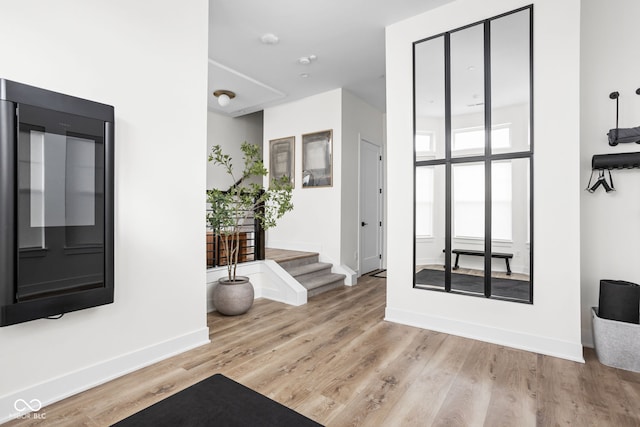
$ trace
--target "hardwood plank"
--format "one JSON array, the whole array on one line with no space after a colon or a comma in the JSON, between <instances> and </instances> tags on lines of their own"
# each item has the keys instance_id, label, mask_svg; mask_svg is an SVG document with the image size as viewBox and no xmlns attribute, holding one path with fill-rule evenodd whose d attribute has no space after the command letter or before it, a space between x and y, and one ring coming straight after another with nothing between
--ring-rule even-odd
<instances>
[{"instance_id":1,"label":"hardwood plank","mask_svg":"<svg viewBox=\"0 0 640 427\"><path fill-rule=\"evenodd\" d=\"M536 426L536 421L537 357L534 353L503 347L499 347L493 355L491 370L494 376L494 383L491 392L491 397L484 425L491 426Z\"/></svg>"},{"instance_id":2,"label":"hardwood plank","mask_svg":"<svg viewBox=\"0 0 640 427\"><path fill-rule=\"evenodd\" d=\"M592 415L592 419L601 421L600 425L607 423L618 426L638 426L637 420L633 418L633 413L640 413L640 395L633 396L626 392L634 388L633 384L640 389L640 384L632 381L630 387L624 382L620 382L617 374L623 370L609 367L599 363L593 349L584 352L587 362L593 361L590 369L582 369L581 382L584 394ZM624 393L620 393L620 385L622 384Z\"/></svg>"},{"instance_id":3,"label":"hardwood plank","mask_svg":"<svg viewBox=\"0 0 640 427\"><path fill-rule=\"evenodd\" d=\"M372 378L366 387L345 406L344 410L327 419L327 425L346 426L384 426L390 411L397 407L409 408L403 396L423 370L425 365L433 356L443 343L447 335L419 329L416 337L404 348L402 353ZM396 425L391 421L391 425Z\"/></svg>"},{"instance_id":4,"label":"hardwood plank","mask_svg":"<svg viewBox=\"0 0 640 427\"><path fill-rule=\"evenodd\" d=\"M541 426L640 426L640 374L607 367L600 364L592 350L585 349L586 364L581 364L384 321L385 278L361 277L357 286L340 288L311 298L306 306L293 307L267 300L257 300L250 312L243 316L227 317L213 313L208 315L211 343L124 376L44 408L46 420L25 419L9 421L6 426L48 425L105 427L216 373L222 373L327 426L428 426L432 425Z\"/></svg>"},{"instance_id":5,"label":"hardwood plank","mask_svg":"<svg viewBox=\"0 0 640 427\"><path fill-rule=\"evenodd\" d=\"M537 425L565 425L588 426L592 425L590 416L585 399L581 392L578 363L542 355L538 355L537 372L537 381L540 385L537 394Z\"/></svg>"},{"instance_id":6,"label":"hardwood plank","mask_svg":"<svg viewBox=\"0 0 640 427\"><path fill-rule=\"evenodd\" d=\"M326 386L322 387L322 382L317 389L320 393L333 399L343 404L347 403L366 386L372 375L398 357L402 351L415 337L420 332L416 329L410 329L387 323L379 323L357 339L349 343L340 356L335 361L334 369L332 370L333 376Z\"/></svg>"},{"instance_id":7,"label":"hardwood plank","mask_svg":"<svg viewBox=\"0 0 640 427\"><path fill-rule=\"evenodd\" d=\"M482 425L487 415L488 406L492 397L491 391L495 377L494 373L496 358L496 346L480 342L473 342L470 352L472 356L467 358L456 376L443 404L436 415L433 425L438 426L465 425Z\"/></svg>"},{"instance_id":8,"label":"hardwood plank","mask_svg":"<svg viewBox=\"0 0 640 427\"><path fill-rule=\"evenodd\" d=\"M313 256L318 254L314 252L309 252L289 250L273 248L265 248L265 258L271 260L278 262L282 262L287 261Z\"/></svg>"},{"instance_id":9,"label":"hardwood plank","mask_svg":"<svg viewBox=\"0 0 640 427\"><path fill-rule=\"evenodd\" d=\"M434 354L427 362L424 368L403 395L402 404L395 407L391 410L386 418L386 423L400 425L433 425L435 418L447 397L455 379L469 355L474 343L473 340L448 335Z\"/></svg>"}]
</instances>

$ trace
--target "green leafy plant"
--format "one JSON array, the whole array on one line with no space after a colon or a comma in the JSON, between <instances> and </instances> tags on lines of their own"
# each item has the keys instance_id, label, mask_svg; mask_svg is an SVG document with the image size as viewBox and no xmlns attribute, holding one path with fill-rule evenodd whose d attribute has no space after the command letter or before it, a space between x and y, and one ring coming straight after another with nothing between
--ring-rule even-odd
<instances>
[{"instance_id":1,"label":"green leafy plant","mask_svg":"<svg viewBox=\"0 0 640 427\"><path fill-rule=\"evenodd\" d=\"M220 238L224 252L227 258L227 265L228 278L230 282L235 282L241 242L240 235L242 227L248 220L255 218L265 230L275 226L277 221L287 212L293 210L292 197L292 188L288 177L284 176L280 179L272 179L268 189L264 189L260 184L247 182L252 177L265 177L268 173L261 159L259 146L245 142L240 146L243 154L244 168L239 177L234 173L231 156L224 154L220 145L213 146L208 156L208 161L222 167L230 178L232 185L228 190L215 189L207 190L207 200L211 205L212 210L207 213L207 223Z\"/></svg>"}]
</instances>

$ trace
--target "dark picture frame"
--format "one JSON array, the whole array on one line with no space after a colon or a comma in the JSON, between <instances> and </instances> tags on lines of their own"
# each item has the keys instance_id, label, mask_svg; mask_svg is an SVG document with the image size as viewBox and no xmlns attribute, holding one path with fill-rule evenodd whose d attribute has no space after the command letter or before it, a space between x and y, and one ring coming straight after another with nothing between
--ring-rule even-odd
<instances>
[{"instance_id":1,"label":"dark picture frame","mask_svg":"<svg viewBox=\"0 0 640 427\"><path fill-rule=\"evenodd\" d=\"M332 172L332 130L326 130L302 135L302 184L303 188L316 187L330 187L333 185Z\"/></svg>"},{"instance_id":2,"label":"dark picture frame","mask_svg":"<svg viewBox=\"0 0 640 427\"><path fill-rule=\"evenodd\" d=\"M271 140L269 140L269 151L270 155L269 166L269 180L271 183L274 179L278 180L285 176L289 177L289 180L292 187L295 187L295 136Z\"/></svg>"}]
</instances>

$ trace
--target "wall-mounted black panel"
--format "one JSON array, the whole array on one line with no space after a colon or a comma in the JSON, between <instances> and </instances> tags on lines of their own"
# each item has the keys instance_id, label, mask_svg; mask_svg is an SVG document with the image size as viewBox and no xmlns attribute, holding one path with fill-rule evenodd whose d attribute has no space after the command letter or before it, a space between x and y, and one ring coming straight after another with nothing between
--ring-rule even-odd
<instances>
[{"instance_id":1,"label":"wall-mounted black panel","mask_svg":"<svg viewBox=\"0 0 640 427\"><path fill-rule=\"evenodd\" d=\"M0 327L113 302L114 201L114 109L110 106L6 80L0 78Z\"/></svg>"}]
</instances>

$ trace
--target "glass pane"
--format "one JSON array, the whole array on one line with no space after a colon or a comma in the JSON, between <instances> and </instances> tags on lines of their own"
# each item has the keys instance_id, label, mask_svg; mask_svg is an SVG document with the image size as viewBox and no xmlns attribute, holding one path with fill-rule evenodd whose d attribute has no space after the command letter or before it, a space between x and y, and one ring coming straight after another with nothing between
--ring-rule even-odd
<instances>
[{"instance_id":1,"label":"glass pane","mask_svg":"<svg viewBox=\"0 0 640 427\"><path fill-rule=\"evenodd\" d=\"M483 25L479 24L451 34L451 89L452 157L483 155L485 150L484 117L484 30Z\"/></svg>"},{"instance_id":2,"label":"glass pane","mask_svg":"<svg viewBox=\"0 0 640 427\"><path fill-rule=\"evenodd\" d=\"M104 212L104 122L98 120L22 105L19 114L20 122L18 140L18 241L19 245L17 295L18 300L26 300L44 295L103 286L104 282L104 235L105 231Z\"/></svg>"},{"instance_id":3,"label":"glass pane","mask_svg":"<svg viewBox=\"0 0 640 427\"><path fill-rule=\"evenodd\" d=\"M529 159L514 159L492 163L492 228L493 234L492 243L492 277L491 282L492 296L496 296L524 301L530 301L530 244L529 240L530 220L530 199Z\"/></svg>"},{"instance_id":4,"label":"glass pane","mask_svg":"<svg viewBox=\"0 0 640 427\"><path fill-rule=\"evenodd\" d=\"M470 163L468 164L459 164L453 165L453 237L470 239L482 241L484 238L484 205L485 195L484 180L484 163Z\"/></svg>"},{"instance_id":5,"label":"glass pane","mask_svg":"<svg viewBox=\"0 0 640 427\"><path fill-rule=\"evenodd\" d=\"M494 132L492 136L492 153L498 153L529 151L530 147L529 133L530 101L530 10L528 9L491 21L491 106L492 128ZM498 130L504 133L499 136L494 133Z\"/></svg>"},{"instance_id":6,"label":"glass pane","mask_svg":"<svg viewBox=\"0 0 640 427\"><path fill-rule=\"evenodd\" d=\"M416 269L415 284L419 287L444 289L444 266L445 260L443 250L445 243L446 232L445 227L445 165L416 167L416 209L415 213L416 241L415 265Z\"/></svg>"},{"instance_id":7,"label":"glass pane","mask_svg":"<svg viewBox=\"0 0 640 427\"><path fill-rule=\"evenodd\" d=\"M25 214L23 221L19 221L18 239L20 249L33 248L45 248L44 223L45 219L44 186L44 132L39 131L25 132L20 130L20 144L18 152L18 184L19 188L18 201L18 211Z\"/></svg>"},{"instance_id":8,"label":"glass pane","mask_svg":"<svg viewBox=\"0 0 640 427\"><path fill-rule=\"evenodd\" d=\"M459 291L477 294L484 294L484 268L485 204L485 167L483 163L452 164L452 203L453 227L451 247L452 251L452 274L451 289Z\"/></svg>"},{"instance_id":9,"label":"glass pane","mask_svg":"<svg viewBox=\"0 0 640 427\"><path fill-rule=\"evenodd\" d=\"M20 151L21 165L20 169L29 175L29 181L22 181L22 193L29 196L30 209L25 209L29 214L29 224L30 228L95 225L95 196L96 192L95 177L95 141L87 139L35 131L22 131Z\"/></svg>"},{"instance_id":10,"label":"glass pane","mask_svg":"<svg viewBox=\"0 0 640 427\"><path fill-rule=\"evenodd\" d=\"M445 157L445 111L444 40L444 36L432 39L415 44L415 104L416 156L418 160L425 160Z\"/></svg>"},{"instance_id":11,"label":"glass pane","mask_svg":"<svg viewBox=\"0 0 640 427\"><path fill-rule=\"evenodd\" d=\"M433 237L433 210L434 188L434 167L418 167L416 170L416 193L415 197L416 203L416 237Z\"/></svg>"},{"instance_id":12,"label":"glass pane","mask_svg":"<svg viewBox=\"0 0 640 427\"><path fill-rule=\"evenodd\" d=\"M507 161L493 162L492 167L492 239L495 240L512 241L512 160L505 160Z\"/></svg>"}]
</instances>

